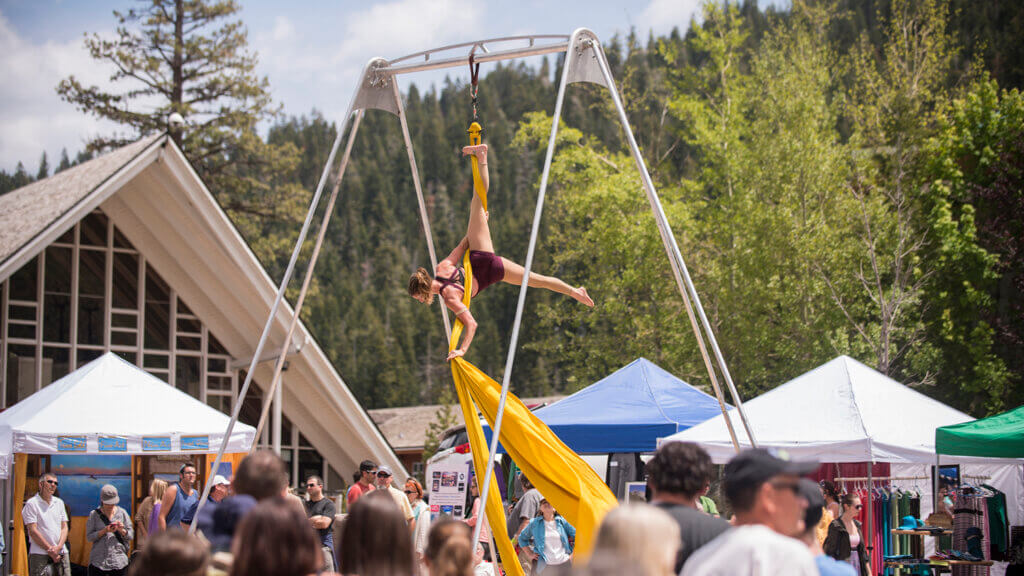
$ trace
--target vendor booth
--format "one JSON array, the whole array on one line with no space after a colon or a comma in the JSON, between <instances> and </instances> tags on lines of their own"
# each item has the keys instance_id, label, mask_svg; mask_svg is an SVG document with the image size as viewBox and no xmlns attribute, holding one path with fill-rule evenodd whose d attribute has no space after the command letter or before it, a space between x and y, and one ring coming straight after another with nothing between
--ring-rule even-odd
<instances>
[{"instance_id":1,"label":"vendor booth","mask_svg":"<svg viewBox=\"0 0 1024 576\"><path fill-rule=\"evenodd\" d=\"M875 492L900 489L917 494L919 501L919 518L927 518L932 511L932 476L935 463L935 429L943 426L961 424L973 420L970 416L943 404L893 380L848 356L841 356L744 404L746 414L760 447L784 450L795 460L822 462L822 476L832 479L847 478L839 481L841 489L865 491L869 500ZM986 482L1006 494L1007 502L1013 504L1008 511L1010 524L1024 523L1024 482L1019 461L961 456L958 471L963 477ZM735 454L723 415L719 416L662 440L692 442L702 445L717 463L726 463ZM876 532L875 568L880 569L884 538ZM729 414L737 428L743 425L731 410ZM875 518L864 517L866 529ZM745 438L740 437L741 446L750 447ZM865 517L873 507L866 505Z\"/></svg>"},{"instance_id":2,"label":"vendor booth","mask_svg":"<svg viewBox=\"0 0 1024 576\"><path fill-rule=\"evenodd\" d=\"M601 380L549 406L544 407L534 412L564 443L579 454L602 454L622 452L654 452L658 439L682 431L722 413L716 398L688 384L644 358L639 358Z\"/></svg>"},{"instance_id":3,"label":"vendor booth","mask_svg":"<svg viewBox=\"0 0 1024 576\"><path fill-rule=\"evenodd\" d=\"M935 445L937 454L976 457L1009 458L1024 459L1024 405L1013 410L982 419L955 425L937 428L935 432Z\"/></svg>"},{"instance_id":4,"label":"vendor booth","mask_svg":"<svg viewBox=\"0 0 1024 576\"><path fill-rule=\"evenodd\" d=\"M87 565L90 546L85 537L85 523L90 510L99 506L99 490L105 483L116 486L121 496L120 505L131 513L148 493L149 481L156 477L177 481L177 470L184 461L196 464L200 485L208 475L229 421L229 417L109 352L0 413L0 475L5 485L4 517L13 521L14 530L7 539L10 574L27 574L27 557L21 511L24 501L37 492L39 475L48 471L57 475L60 481L59 495L70 508L71 523L69 534L70 558L73 563ZM219 472L229 474L252 445L256 430L238 422L229 440L226 457Z\"/></svg>"},{"instance_id":5,"label":"vendor booth","mask_svg":"<svg viewBox=\"0 0 1024 576\"><path fill-rule=\"evenodd\" d=\"M643 481L643 461L640 454L655 452L658 439L689 428L722 413L717 399L686 383L645 358L639 358L599 381L567 397L534 412L568 447L581 456L601 475L618 498L625 499L627 490ZM490 427L484 426L486 438L490 440Z\"/></svg>"}]
</instances>

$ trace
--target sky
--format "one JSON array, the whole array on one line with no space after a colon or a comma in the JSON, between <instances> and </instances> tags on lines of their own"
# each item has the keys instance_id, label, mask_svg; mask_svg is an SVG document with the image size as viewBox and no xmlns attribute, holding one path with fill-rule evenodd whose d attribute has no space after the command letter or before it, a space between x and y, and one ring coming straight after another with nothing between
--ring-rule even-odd
<instances>
[{"instance_id":1,"label":"sky","mask_svg":"<svg viewBox=\"0 0 1024 576\"><path fill-rule=\"evenodd\" d=\"M335 123L344 115L362 68L371 57L381 56L389 59L449 44L521 34L568 34L580 27L590 28L603 42L634 29L640 36L668 34L676 26L685 31L701 0L561 0L557 2L535 0L472 2L449 0L290 0L241 0L240 18L247 27L250 47L259 55L258 74L268 77L274 101L282 105L286 114L298 116L318 110ZM112 37L118 23L111 12L130 8L137 3L127 0L0 0L0 170L12 171L20 160L33 175L45 150L52 168L58 162L62 147L73 157L91 137L118 132L113 124L101 122L59 99L54 88L64 78L73 75L83 83L123 91L126 83L110 83L111 67L92 59L82 44L85 33ZM404 91L412 81L421 88L442 82L445 74L469 76L465 69L407 75L400 82ZM539 58L526 61L536 66Z\"/></svg>"}]
</instances>

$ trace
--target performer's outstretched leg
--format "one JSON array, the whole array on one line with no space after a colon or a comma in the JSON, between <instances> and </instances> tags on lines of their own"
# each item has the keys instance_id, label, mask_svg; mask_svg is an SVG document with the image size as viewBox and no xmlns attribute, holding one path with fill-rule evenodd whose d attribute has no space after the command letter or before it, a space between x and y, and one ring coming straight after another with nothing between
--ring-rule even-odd
<instances>
[{"instance_id":1,"label":"performer's outstretched leg","mask_svg":"<svg viewBox=\"0 0 1024 576\"><path fill-rule=\"evenodd\" d=\"M562 294L569 296L586 305L593 307L594 303L583 286L574 288L557 278L536 273L531 271L529 282L530 287L544 288ZM506 258L502 257L505 272L503 281L514 285L521 285L524 272L524 267Z\"/></svg>"}]
</instances>

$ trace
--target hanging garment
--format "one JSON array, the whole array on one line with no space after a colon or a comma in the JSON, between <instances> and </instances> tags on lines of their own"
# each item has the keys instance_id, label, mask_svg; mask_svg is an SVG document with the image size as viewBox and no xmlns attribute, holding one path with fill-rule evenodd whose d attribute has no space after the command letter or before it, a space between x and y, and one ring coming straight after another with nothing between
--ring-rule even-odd
<instances>
[{"instance_id":1,"label":"hanging garment","mask_svg":"<svg viewBox=\"0 0 1024 576\"><path fill-rule=\"evenodd\" d=\"M921 504L920 497L915 494L910 494L908 500L908 504L909 514L918 519L921 519ZM922 558L925 554L923 537L910 537L911 547L911 554L915 557Z\"/></svg>"},{"instance_id":2,"label":"hanging garment","mask_svg":"<svg viewBox=\"0 0 1024 576\"><path fill-rule=\"evenodd\" d=\"M1008 521L1006 503L1006 494L986 484L982 486L993 492L993 496L986 499L989 521L989 531L991 542L991 554L993 560L1001 560L1005 559L1009 550L1008 527Z\"/></svg>"},{"instance_id":3,"label":"hanging garment","mask_svg":"<svg viewBox=\"0 0 1024 576\"><path fill-rule=\"evenodd\" d=\"M884 530L884 521L883 502L877 495L873 493L873 514L872 518L873 528L871 536L871 540L873 548L871 552L871 569L870 573L874 574L878 573L876 569L883 566L884 546L885 537Z\"/></svg>"},{"instance_id":4,"label":"hanging garment","mask_svg":"<svg viewBox=\"0 0 1024 576\"><path fill-rule=\"evenodd\" d=\"M983 503L981 508L983 517L982 528L983 537L982 542L982 551L986 560L991 560L991 548L990 525L987 502L990 498L986 497L981 499Z\"/></svg>"},{"instance_id":5,"label":"hanging garment","mask_svg":"<svg viewBox=\"0 0 1024 576\"><path fill-rule=\"evenodd\" d=\"M954 521L953 550L960 551L967 551L966 533L968 529L974 527L982 529L985 523L984 512L986 505L983 498L973 495L961 494L957 500L954 510ZM954 565L952 569L952 576L988 576L990 568L982 566L972 566ZM983 538L983 548L985 543Z\"/></svg>"},{"instance_id":6,"label":"hanging garment","mask_svg":"<svg viewBox=\"0 0 1024 576\"><path fill-rule=\"evenodd\" d=\"M909 494L904 493L899 498L897 518L900 519L910 514L910 498ZM920 557L913 554L911 544L912 541L917 539L907 535L900 535L898 539L900 550L900 554L908 554L914 557Z\"/></svg>"}]
</instances>

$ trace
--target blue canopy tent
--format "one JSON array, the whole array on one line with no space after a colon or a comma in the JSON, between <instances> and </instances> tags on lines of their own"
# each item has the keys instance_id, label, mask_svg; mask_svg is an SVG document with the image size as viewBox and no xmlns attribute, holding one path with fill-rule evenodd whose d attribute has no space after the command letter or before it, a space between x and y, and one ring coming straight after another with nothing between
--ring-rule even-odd
<instances>
[{"instance_id":1,"label":"blue canopy tent","mask_svg":"<svg viewBox=\"0 0 1024 576\"><path fill-rule=\"evenodd\" d=\"M552 429L561 440L578 454L634 453L655 451L658 439L684 430L720 414L721 410L716 399L681 380L644 358L639 358L605 378L570 396L536 411L535 415ZM490 429L485 426L485 434L490 438Z\"/></svg>"}]
</instances>

